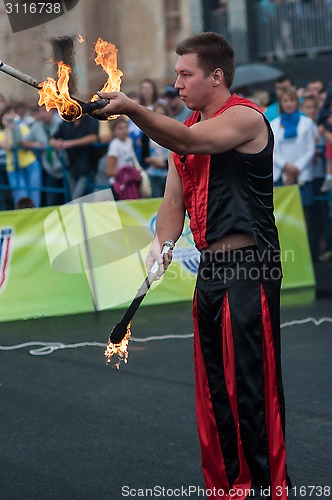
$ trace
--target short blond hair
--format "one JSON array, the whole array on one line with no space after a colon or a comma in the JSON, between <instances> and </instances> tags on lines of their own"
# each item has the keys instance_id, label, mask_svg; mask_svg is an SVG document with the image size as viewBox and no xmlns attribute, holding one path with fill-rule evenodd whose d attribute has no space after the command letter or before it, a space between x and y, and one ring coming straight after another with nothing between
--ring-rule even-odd
<instances>
[{"instance_id":1,"label":"short blond hair","mask_svg":"<svg viewBox=\"0 0 332 500\"><path fill-rule=\"evenodd\" d=\"M280 95L278 96L279 108L279 112L283 111L282 110L281 102L284 96L287 96L294 99L297 103L297 107L299 107L299 98L296 89L295 89L291 87L287 87L280 90Z\"/></svg>"}]
</instances>

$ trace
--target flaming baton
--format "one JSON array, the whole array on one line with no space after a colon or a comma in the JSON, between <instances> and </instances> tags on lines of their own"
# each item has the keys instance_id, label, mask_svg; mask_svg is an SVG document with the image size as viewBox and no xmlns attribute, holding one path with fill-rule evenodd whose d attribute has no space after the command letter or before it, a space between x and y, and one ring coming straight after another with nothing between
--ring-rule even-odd
<instances>
[{"instance_id":1,"label":"flaming baton","mask_svg":"<svg viewBox=\"0 0 332 500\"><path fill-rule=\"evenodd\" d=\"M159 268L159 264L156 260L138 291L136 295L120 322L115 325L111 331L109 340L106 349L104 353L107 361L105 362L110 363L113 356L118 354L118 363L115 365L118 369L121 361L127 364L128 356L128 346L131 336L130 325L131 321L139 306L145 297L151 286L152 282L156 279ZM172 240L166 240L163 246L161 253L163 255L174 248L175 244Z\"/></svg>"},{"instance_id":2,"label":"flaming baton","mask_svg":"<svg viewBox=\"0 0 332 500\"><path fill-rule=\"evenodd\" d=\"M60 92L55 83L55 95L58 101L60 100L64 101L65 105L63 109L59 109L56 105L52 106L57 108L61 117L67 121L72 121L77 118L78 118L84 113L89 113L96 109L100 109L106 106L110 102L106 99L86 103L77 99L71 99L68 93L69 100L66 95L65 98ZM0 60L0 71L1 71L40 91L46 82L39 82L30 76L7 64ZM59 64L63 71L68 73L68 79L71 71L70 67L61 62Z\"/></svg>"},{"instance_id":3,"label":"flaming baton","mask_svg":"<svg viewBox=\"0 0 332 500\"><path fill-rule=\"evenodd\" d=\"M86 103L77 99L72 98L69 93L68 82L72 71L71 67L62 62L58 62L58 80L48 77L45 81L40 82L28 75L0 60L0 71L1 71L37 89L40 97L38 103L40 106L45 105L46 109L56 108L61 118L67 121L72 121L81 117L83 113L88 113L104 107L110 102L106 99L100 99L95 95L92 97L91 102ZM95 59L96 64L100 64L108 76L107 81L101 91L111 92L120 90L121 78L123 74L117 67L117 49L114 45L99 38L95 45L95 49L97 56ZM117 118L114 116L110 117L110 119Z\"/></svg>"}]
</instances>

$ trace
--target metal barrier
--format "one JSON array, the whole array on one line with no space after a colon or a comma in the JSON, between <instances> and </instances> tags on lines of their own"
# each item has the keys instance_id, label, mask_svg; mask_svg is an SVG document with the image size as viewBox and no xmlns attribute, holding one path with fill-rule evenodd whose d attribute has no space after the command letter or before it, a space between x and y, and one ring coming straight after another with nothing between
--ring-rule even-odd
<instances>
[{"instance_id":1,"label":"metal barrier","mask_svg":"<svg viewBox=\"0 0 332 500\"><path fill-rule=\"evenodd\" d=\"M61 187L56 187L47 185L48 176L43 176L46 180L46 184L42 183L40 187L28 187L29 191L34 191L38 190L42 193L51 193L63 195L63 202L67 203L71 200L67 175L67 167L65 154L63 150L60 154L62 169ZM110 188L110 184L104 184L96 183L95 174L97 165L93 167L88 175L87 194ZM10 187L9 183L4 183L3 180L6 175L6 170L0 168L0 196L5 192L9 192L16 189ZM43 169L43 156L48 151L55 151L51 146L47 148L31 148ZM328 192L315 197L315 201L332 201L332 192ZM20 149L25 150L29 148L22 148L16 147L12 149L14 157L14 162L17 170L19 169L18 158L18 152ZM91 146L98 148L105 147L105 144L101 143L96 143ZM0 211L2 204L0 198ZM47 207L47 202L42 205ZM17 186L18 189L21 186Z\"/></svg>"},{"instance_id":2,"label":"metal barrier","mask_svg":"<svg viewBox=\"0 0 332 500\"><path fill-rule=\"evenodd\" d=\"M26 150L28 149L34 153L38 162L41 166L42 172L42 181L40 186L36 187L28 185L26 187L28 192L38 191L42 193L58 194L62 195L64 203L68 203L71 199L67 174L67 167L66 156L64 151L59 152L59 156L62 168L62 177L56 180L60 181L61 186L59 187L52 185L52 177L43 166L44 158L45 154L49 151L55 152L53 147L41 148L31 148L13 147L12 149L15 171L20 171L18 155L19 150ZM0 197L5 192L11 192L17 189L22 189L22 185L18 185L11 187L7 181L6 183L7 177L6 166L0 167ZM96 170L97 165L92 165L91 172L88 176L88 189L87 194L96 189L103 189L110 186L97 186L94 182L94 175L92 172ZM91 147L98 148L105 148L105 144L101 143L94 143ZM0 199L0 211L4 201ZM43 206L47 206L53 203L44 203Z\"/></svg>"},{"instance_id":3,"label":"metal barrier","mask_svg":"<svg viewBox=\"0 0 332 500\"><path fill-rule=\"evenodd\" d=\"M271 2L255 6L258 32L257 55L260 57L276 57L280 59L290 56L297 55L309 55L313 56L321 52L332 51L332 3L325 0L317 0L313 2L285 2L278 4Z\"/></svg>"},{"instance_id":4,"label":"metal barrier","mask_svg":"<svg viewBox=\"0 0 332 500\"><path fill-rule=\"evenodd\" d=\"M290 56L303 55L315 56L317 54L332 51L332 0L315 0L308 2L285 0L281 3L276 3L272 0L263 2L258 2L250 8L254 9L248 14L252 19L254 28L252 35L253 39L253 58L270 59L283 59ZM223 35L232 44L232 34L229 28L229 14L218 9L211 12L210 21L213 30Z\"/></svg>"},{"instance_id":5,"label":"metal barrier","mask_svg":"<svg viewBox=\"0 0 332 500\"><path fill-rule=\"evenodd\" d=\"M220 9L216 9L210 13L210 20L211 30L222 35L232 45L232 34L229 28L229 23L228 12Z\"/></svg>"},{"instance_id":6,"label":"metal barrier","mask_svg":"<svg viewBox=\"0 0 332 500\"><path fill-rule=\"evenodd\" d=\"M60 153L60 157L62 169L62 187L50 186L49 184L50 176L42 174L47 171L43 167L43 155L49 151L54 151L53 147L41 148L31 148L13 147L11 151L12 151L15 169L15 173L20 170L19 163L18 152L21 150L29 150L33 152L42 169L42 173L41 184L36 187L29 185L28 177L26 187L29 194L35 191L42 193L48 193L61 194L65 203L70 202L70 197L66 171L66 163L65 156L63 152ZM17 183L16 186L11 186L7 183L2 182L0 185L0 191L9 191L11 192L23 188L23 185ZM3 181L6 177L6 169L4 167L1 177ZM46 185L44 183L46 179Z\"/></svg>"}]
</instances>

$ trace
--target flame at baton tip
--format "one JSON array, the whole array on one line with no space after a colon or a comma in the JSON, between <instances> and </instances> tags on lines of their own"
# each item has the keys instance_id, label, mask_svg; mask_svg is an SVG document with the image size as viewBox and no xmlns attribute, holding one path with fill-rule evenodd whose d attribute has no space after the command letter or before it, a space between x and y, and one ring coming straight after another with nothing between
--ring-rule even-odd
<instances>
[{"instance_id":1,"label":"flame at baton tip","mask_svg":"<svg viewBox=\"0 0 332 500\"><path fill-rule=\"evenodd\" d=\"M106 362L107 364L111 363L113 356L116 355L118 356L118 360L115 364L115 368L119 369L121 362L127 363L129 354L128 351L128 346L131 336L130 323L127 327L127 332L125 336L119 344L114 344L109 340L104 354L106 358Z\"/></svg>"},{"instance_id":2,"label":"flame at baton tip","mask_svg":"<svg viewBox=\"0 0 332 500\"><path fill-rule=\"evenodd\" d=\"M53 108L56 108L61 118L67 121L72 121L81 117L82 115L82 108L77 101L70 97L68 85L69 80L72 69L61 61L58 64L58 80L56 81L50 77L40 84L41 87L38 93L40 97L38 103L39 106L45 105L47 111Z\"/></svg>"},{"instance_id":3,"label":"flame at baton tip","mask_svg":"<svg viewBox=\"0 0 332 500\"><path fill-rule=\"evenodd\" d=\"M83 43L85 40L83 36L82 35L78 35L78 38L77 39L79 43Z\"/></svg>"},{"instance_id":4,"label":"flame at baton tip","mask_svg":"<svg viewBox=\"0 0 332 500\"><path fill-rule=\"evenodd\" d=\"M58 64L58 80L56 81L50 77L40 84L40 88L38 91L40 97L38 103L39 106L45 105L47 111L55 107L61 117L66 121L74 121L82 116L82 108L76 100L70 97L68 85L72 68L61 61ZM102 87L101 92L114 92L120 90L121 80L123 73L117 67L117 49L115 45L98 38L94 49L97 55L94 60L97 65L101 65L103 69L107 74L108 78L104 86ZM82 35L78 35L78 41L82 43L84 39ZM92 102L100 99L96 94L91 99ZM108 116L108 119L115 119L118 115Z\"/></svg>"},{"instance_id":5,"label":"flame at baton tip","mask_svg":"<svg viewBox=\"0 0 332 500\"><path fill-rule=\"evenodd\" d=\"M99 92L115 92L120 91L121 81L121 77L123 76L123 72L117 68L117 54L118 50L115 45L103 40L100 38L98 38L94 49L97 55L94 60L97 65L101 65L103 69L108 76L108 78L105 84ZM100 98L95 94L91 99L92 102ZM120 115L113 115L107 118L110 119L108 120L117 118Z\"/></svg>"}]
</instances>

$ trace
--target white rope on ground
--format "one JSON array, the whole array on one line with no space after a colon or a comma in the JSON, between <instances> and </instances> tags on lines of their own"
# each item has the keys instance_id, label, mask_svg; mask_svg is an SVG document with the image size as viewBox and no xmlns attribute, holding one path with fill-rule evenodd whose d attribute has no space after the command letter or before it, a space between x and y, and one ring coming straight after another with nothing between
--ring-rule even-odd
<instances>
[{"instance_id":1,"label":"white rope on ground","mask_svg":"<svg viewBox=\"0 0 332 500\"><path fill-rule=\"evenodd\" d=\"M33 355L47 355L59 349L65 349L83 347L93 346L100 347L106 347L107 343L91 342L84 342L72 344L66 344L59 342L48 342L30 341L32 342L27 342L20 344L9 346L4 346L0 345L0 351L7 351L19 349L31 346L43 346L36 349L32 349L28 352Z\"/></svg>"},{"instance_id":2,"label":"white rope on ground","mask_svg":"<svg viewBox=\"0 0 332 500\"><path fill-rule=\"evenodd\" d=\"M20 344L8 346L4 346L0 345L0 351L9 351L34 346L42 346L36 348L30 349L29 353L36 356L52 354L55 351L61 349L70 349L82 347L106 347L107 343L93 342L83 342L71 344L66 344L59 342L48 342L32 341ZM312 323L316 326L319 326L323 323L332 323L332 318L328 317L323 317L319 319L316 319L312 317L281 323L280 327L283 328L308 323ZM158 340L183 339L188 339L193 337L193 333L190 334L178 335L169 334L171 335L143 337L141 338L131 337L131 342L143 343Z\"/></svg>"},{"instance_id":3,"label":"white rope on ground","mask_svg":"<svg viewBox=\"0 0 332 500\"><path fill-rule=\"evenodd\" d=\"M320 326L322 323L327 322L332 322L332 318L328 317L324 317L317 320L316 319L312 317L309 317L304 319L291 321L289 322L282 323L280 326L282 328L295 325L298 325L311 322L316 326Z\"/></svg>"}]
</instances>

